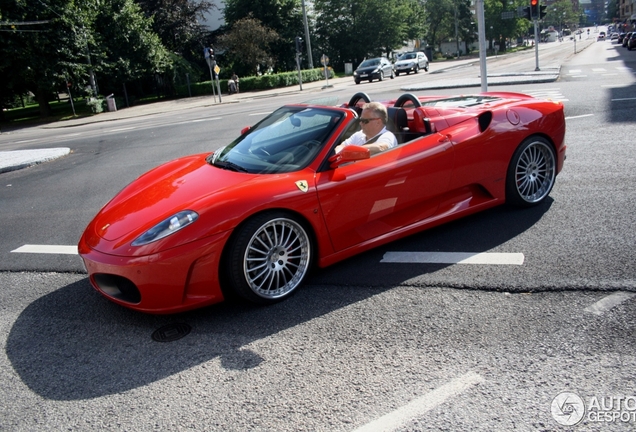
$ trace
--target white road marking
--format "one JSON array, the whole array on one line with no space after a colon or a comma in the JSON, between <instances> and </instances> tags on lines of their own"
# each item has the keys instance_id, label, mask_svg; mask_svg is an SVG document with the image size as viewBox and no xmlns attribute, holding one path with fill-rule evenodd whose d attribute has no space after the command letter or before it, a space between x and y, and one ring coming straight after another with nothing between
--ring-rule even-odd
<instances>
[{"instance_id":1,"label":"white road marking","mask_svg":"<svg viewBox=\"0 0 636 432\"><path fill-rule=\"evenodd\" d=\"M217 118L209 118L197 119L189 121L187 122L192 123L208 121L219 120L223 119L220 117L215 117Z\"/></svg>"},{"instance_id":2,"label":"white road marking","mask_svg":"<svg viewBox=\"0 0 636 432\"><path fill-rule=\"evenodd\" d=\"M458 395L471 387L484 381L484 378L474 372L470 372L460 377L454 379L440 387L416 399L392 412L381 417L357 429L353 432L371 432L392 431L400 427L403 427L413 420L421 417L427 412L437 407L445 402L449 399Z\"/></svg>"},{"instance_id":3,"label":"white road marking","mask_svg":"<svg viewBox=\"0 0 636 432\"><path fill-rule=\"evenodd\" d=\"M596 73L602 72L606 72L607 70L604 68L592 68L592 71Z\"/></svg>"},{"instance_id":4,"label":"white road marking","mask_svg":"<svg viewBox=\"0 0 636 432\"><path fill-rule=\"evenodd\" d=\"M580 73L581 71L581 69L572 69L567 72L570 74Z\"/></svg>"},{"instance_id":5,"label":"white road marking","mask_svg":"<svg viewBox=\"0 0 636 432\"><path fill-rule=\"evenodd\" d=\"M265 112L261 113L254 113L248 115L250 116L254 116L267 115L271 113L272 112Z\"/></svg>"},{"instance_id":6,"label":"white road marking","mask_svg":"<svg viewBox=\"0 0 636 432\"><path fill-rule=\"evenodd\" d=\"M63 254L76 255L78 254L78 250L77 246L73 245L28 245L28 244L11 251L13 253L31 253L54 254Z\"/></svg>"},{"instance_id":7,"label":"white road marking","mask_svg":"<svg viewBox=\"0 0 636 432\"><path fill-rule=\"evenodd\" d=\"M566 116L565 120L575 119L589 117L594 116L594 114L585 114L587 115L583 115L567 117Z\"/></svg>"},{"instance_id":8,"label":"white road marking","mask_svg":"<svg viewBox=\"0 0 636 432\"><path fill-rule=\"evenodd\" d=\"M128 127L113 129L107 130L106 132L110 133L115 132L119 132L123 131L132 130L138 128L137 126L132 126L134 127Z\"/></svg>"},{"instance_id":9,"label":"white road marking","mask_svg":"<svg viewBox=\"0 0 636 432\"><path fill-rule=\"evenodd\" d=\"M632 97L633 98L619 98L611 99L612 102L619 101L627 101L636 100L636 98Z\"/></svg>"},{"instance_id":10,"label":"white road marking","mask_svg":"<svg viewBox=\"0 0 636 432\"><path fill-rule=\"evenodd\" d=\"M524 261L524 255L521 253L487 253L453 252L386 252L380 262L389 263L424 263L457 264L480 264L503 265L522 265Z\"/></svg>"},{"instance_id":11,"label":"white road marking","mask_svg":"<svg viewBox=\"0 0 636 432\"><path fill-rule=\"evenodd\" d=\"M608 311L619 304L636 296L636 293L630 292L624 292L620 291L612 294L585 308L585 311L592 313L599 316Z\"/></svg>"}]
</instances>

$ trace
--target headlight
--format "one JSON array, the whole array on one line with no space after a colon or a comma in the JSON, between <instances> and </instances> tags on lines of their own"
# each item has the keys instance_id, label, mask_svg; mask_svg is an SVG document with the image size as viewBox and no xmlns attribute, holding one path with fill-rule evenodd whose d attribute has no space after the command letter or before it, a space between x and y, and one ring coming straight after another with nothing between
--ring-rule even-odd
<instances>
[{"instance_id":1,"label":"headlight","mask_svg":"<svg viewBox=\"0 0 636 432\"><path fill-rule=\"evenodd\" d=\"M178 213L162 221L149 230L147 231L132 242L132 246L140 246L145 245L163 238L172 234L194 222L198 217L197 212L186 210Z\"/></svg>"}]
</instances>

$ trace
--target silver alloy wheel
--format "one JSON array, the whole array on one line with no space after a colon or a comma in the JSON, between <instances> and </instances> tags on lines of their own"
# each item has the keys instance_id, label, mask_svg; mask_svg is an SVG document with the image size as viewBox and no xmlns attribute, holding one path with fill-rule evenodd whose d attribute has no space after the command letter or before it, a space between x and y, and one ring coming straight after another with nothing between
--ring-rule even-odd
<instances>
[{"instance_id":1,"label":"silver alloy wheel","mask_svg":"<svg viewBox=\"0 0 636 432\"><path fill-rule=\"evenodd\" d=\"M554 153L549 144L542 141L534 141L527 146L519 156L514 171L516 189L520 197L527 203L536 203L542 200L548 195L552 188L556 174L556 163Z\"/></svg>"},{"instance_id":2,"label":"silver alloy wheel","mask_svg":"<svg viewBox=\"0 0 636 432\"><path fill-rule=\"evenodd\" d=\"M277 218L269 221L260 227L249 240L245 253L243 263L243 268L245 279L251 290L259 297L272 300L285 296L299 286L308 270L311 262L311 250L309 236L300 224L291 219L283 218Z\"/></svg>"}]
</instances>

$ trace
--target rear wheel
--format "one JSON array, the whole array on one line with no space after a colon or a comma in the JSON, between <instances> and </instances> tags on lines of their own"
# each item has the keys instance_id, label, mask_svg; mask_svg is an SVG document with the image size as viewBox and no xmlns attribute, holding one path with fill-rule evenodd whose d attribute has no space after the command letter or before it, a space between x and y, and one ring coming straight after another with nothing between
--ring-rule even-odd
<instances>
[{"instance_id":1,"label":"rear wheel","mask_svg":"<svg viewBox=\"0 0 636 432\"><path fill-rule=\"evenodd\" d=\"M539 204L548 196L554 184L556 176L556 158L554 150L549 141L543 137L535 136L524 140L514 153L507 172L506 189L506 201L517 206L527 207Z\"/></svg>"},{"instance_id":2,"label":"rear wheel","mask_svg":"<svg viewBox=\"0 0 636 432\"><path fill-rule=\"evenodd\" d=\"M313 247L311 237L299 219L284 212L270 212L255 216L240 227L229 248L227 256L228 274L229 283L234 292L244 299L261 304L271 304L282 300L292 295L305 279L311 265Z\"/></svg>"}]
</instances>

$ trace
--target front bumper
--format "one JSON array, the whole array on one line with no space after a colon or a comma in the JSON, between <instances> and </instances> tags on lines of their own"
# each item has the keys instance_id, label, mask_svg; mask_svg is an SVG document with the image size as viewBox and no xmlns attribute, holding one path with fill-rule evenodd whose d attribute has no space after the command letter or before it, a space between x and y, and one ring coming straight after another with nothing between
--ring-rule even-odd
<instances>
[{"instance_id":1,"label":"front bumper","mask_svg":"<svg viewBox=\"0 0 636 432\"><path fill-rule=\"evenodd\" d=\"M172 314L224 301L219 279L219 269L222 251L231 232L225 232L158 253L140 257L126 257L111 255L91 249L82 236L78 246L78 250L88 272L90 281L94 288L111 301L131 309L143 312L158 314Z\"/></svg>"}]
</instances>

